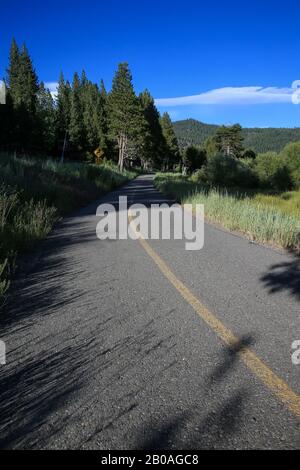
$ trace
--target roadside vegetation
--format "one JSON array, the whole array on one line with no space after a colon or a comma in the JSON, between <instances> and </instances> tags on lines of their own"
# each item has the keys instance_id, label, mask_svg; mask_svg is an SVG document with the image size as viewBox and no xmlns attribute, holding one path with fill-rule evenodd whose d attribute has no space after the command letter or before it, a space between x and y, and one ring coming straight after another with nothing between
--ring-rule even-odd
<instances>
[{"instance_id":1,"label":"roadside vegetation","mask_svg":"<svg viewBox=\"0 0 300 470\"><path fill-rule=\"evenodd\" d=\"M18 255L32 249L36 243L47 235L58 218L76 208L123 184L142 170L171 168L180 162L180 154L171 119L167 113L160 115L148 90L135 94L131 74L127 63L119 64L112 83L111 89L108 93L102 80L97 83L91 82L83 70L79 75L76 71L71 80L65 79L63 73L59 76L57 89L51 92L44 83L39 80L28 50L25 45L20 46L12 39L5 82L6 88L6 103L0 105L0 300L7 290L18 261Z\"/></svg>"},{"instance_id":2,"label":"roadside vegetation","mask_svg":"<svg viewBox=\"0 0 300 470\"><path fill-rule=\"evenodd\" d=\"M63 215L78 207L83 206L103 194L116 188L137 175L135 171L125 171L121 173L115 164L106 162L101 165L94 165L70 162L62 164L56 161L48 159L18 158L12 155L1 153L0 158L0 300L9 286L9 281L16 267L18 255L32 249L37 242L47 236L56 221Z\"/></svg>"},{"instance_id":3,"label":"roadside vegetation","mask_svg":"<svg viewBox=\"0 0 300 470\"><path fill-rule=\"evenodd\" d=\"M243 192L235 190L229 192L223 188L216 188L193 182L190 178L184 177L180 174L158 174L155 179L156 187L166 194L176 198L180 203L199 204L204 204L206 220L219 224L232 231L237 231L247 235L251 240L275 245L295 251L300 253L300 226L299 222L300 208L295 209L294 199L299 205L300 191L273 195L267 195L259 193Z\"/></svg>"},{"instance_id":4,"label":"roadside vegetation","mask_svg":"<svg viewBox=\"0 0 300 470\"><path fill-rule=\"evenodd\" d=\"M229 230L242 232L247 235L250 239L265 243L276 245L300 253L300 142L296 142L286 145L280 153L268 152L257 155L252 149L244 149L241 129L239 125L228 127L223 126L218 129L214 137L208 139L203 147L197 147L189 146L183 151L181 168L177 168L177 173L158 173L155 180L156 186L166 194L170 195L182 203L205 203L205 213L207 220L220 224Z\"/></svg>"}]
</instances>

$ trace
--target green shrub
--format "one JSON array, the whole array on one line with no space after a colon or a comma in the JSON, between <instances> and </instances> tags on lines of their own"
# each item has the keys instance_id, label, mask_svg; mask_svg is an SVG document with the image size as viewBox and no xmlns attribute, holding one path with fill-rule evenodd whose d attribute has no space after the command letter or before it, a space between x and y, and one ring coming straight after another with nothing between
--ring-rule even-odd
<instances>
[{"instance_id":1,"label":"green shrub","mask_svg":"<svg viewBox=\"0 0 300 470\"><path fill-rule=\"evenodd\" d=\"M246 159L250 159L254 160L256 158L256 154L254 150L250 149L247 149L242 153L241 158Z\"/></svg>"},{"instance_id":2,"label":"green shrub","mask_svg":"<svg viewBox=\"0 0 300 470\"><path fill-rule=\"evenodd\" d=\"M283 160L287 166L290 171L293 183L296 187L300 187L300 142L294 142L296 143L291 143L286 146L285 147L281 153L281 156Z\"/></svg>"},{"instance_id":3,"label":"green shrub","mask_svg":"<svg viewBox=\"0 0 300 470\"><path fill-rule=\"evenodd\" d=\"M191 175L190 180L191 181L194 183L207 183L207 175L206 168L204 167L198 170L197 170Z\"/></svg>"},{"instance_id":4,"label":"green shrub","mask_svg":"<svg viewBox=\"0 0 300 470\"><path fill-rule=\"evenodd\" d=\"M18 206L18 209L15 214L11 225L9 228L11 239L11 243L16 251L23 251L33 246L35 242L44 238L45 238L50 231L57 217L57 211L55 207L48 207L46 200L35 202L32 198L30 201L26 201Z\"/></svg>"},{"instance_id":5,"label":"green shrub","mask_svg":"<svg viewBox=\"0 0 300 470\"><path fill-rule=\"evenodd\" d=\"M254 173L248 162L245 162L231 156L225 156L222 154L218 154L209 158L206 169L207 180L213 185L231 187L235 187L237 186L247 188L254 187L257 183L257 181Z\"/></svg>"},{"instance_id":6,"label":"green shrub","mask_svg":"<svg viewBox=\"0 0 300 470\"><path fill-rule=\"evenodd\" d=\"M206 163L206 159L207 159L205 150L199 148L194 146L188 146L184 151L182 159L184 167L186 168L188 172L192 172L196 170L197 169L201 169L204 164Z\"/></svg>"},{"instance_id":7,"label":"green shrub","mask_svg":"<svg viewBox=\"0 0 300 470\"><path fill-rule=\"evenodd\" d=\"M257 176L259 180L260 186L264 188L268 188L278 190L287 190L292 188L293 184L290 170L284 159L279 155L273 152L269 152L258 155L255 161L255 168Z\"/></svg>"},{"instance_id":8,"label":"green shrub","mask_svg":"<svg viewBox=\"0 0 300 470\"><path fill-rule=\"evenodd\" d=\"M184 197L188 194L192 194L199 187L203 188L203 184L198 185L194 183L186 176L180 174L164 173L157 173L154 182L156 187L162 192L166 194L171 197L177 198L179 200Z\"/></svg>"}]
</instances>

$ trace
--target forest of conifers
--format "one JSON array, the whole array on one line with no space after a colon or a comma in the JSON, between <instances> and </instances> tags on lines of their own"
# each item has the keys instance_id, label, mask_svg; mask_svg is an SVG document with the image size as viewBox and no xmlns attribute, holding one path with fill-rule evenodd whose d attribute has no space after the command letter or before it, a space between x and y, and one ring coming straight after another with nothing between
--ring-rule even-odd
<instances>
[{"instance_id":1,"label":"forest of conifers","mask_svg":"<svg viewBox=\"0 0 300 470\"><path fill-rule=\"evenodd\" d=\"M57 93L53 96L43 82L39 80L29 53L25 45L20 48L13 39L11 46L5 83L6 87L6 104L0 106L0 150L23 155L60 157L65 143L65 157L70 160L83 161L95 161L94 151L99 148L102 158L117 162L120 168L133 166L148 169L170 170L181 166L185 149L190 146L203 146L208 139L216 134L219 126L203 123L193 119L189 119L172 123L168 113L160 115L155 105L154 100L147 89L136 96L132 82L132 77L127 63L120 63L113 79L111 90L107 92L103 81L99 79L99 84L91 82L84 71L79 74L75 72L71 81L65 79L62 71L58 81ZM242 129L243 147L259 153L270 151L280 152L288 143L300 141L300 129L250 128Z\"/></svg>"},{"instance_id":2,"label":"forest of conifers","mask_svg":"<svg viewBox=\"0 0 300 470\"><path fill-rule=\"evenodd\" d=\"M242 128L242 134L244 138L244 147L252 149L257 153L263 153L269 151L280 152L289 142L295 142L300 140L300 128ZM202 146L207 138L213 136L218 128L217 125L203 123L193 119L184 120L175 122L173 124L180 148L184 148L191 145Z\"/></svg>"},{"instance_id":3,"label":"forest of conifers","mask_svg":"<svg viewBox=\"0 0 300 470\"><path fill-rule=\"evenodd\" d=\"M118 161L121 170L124 165L129 166L153 167L161 169L170 167L179 161L179 150L169 114L160 115L148 90L144 91L137 96L133 87L131 74L127 63L120 63L113 79L111 90L108 94L101 79L97 85L88 79L85 72L75 73L71 82L65 79L62 71L59 78L57 93L53 96L43 82L39 80L29 53L25 45L20 48L14 39L11 46L5 83L7 91L6 96L6 104L0 106L0 150L18 154L59 157L66 141L66 158L79 161L94 161L94 150L100 149L102 158Z\"/></svg>"}]
</instances>

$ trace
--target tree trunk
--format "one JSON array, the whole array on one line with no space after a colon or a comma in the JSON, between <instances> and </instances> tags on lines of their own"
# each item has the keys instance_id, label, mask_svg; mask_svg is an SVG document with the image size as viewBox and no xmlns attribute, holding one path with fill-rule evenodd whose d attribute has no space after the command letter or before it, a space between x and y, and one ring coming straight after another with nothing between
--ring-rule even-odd
<instances>
[{"instance_id":1,"label":"tree trunk","mask_svg":"<svg viewBox=\"0 0 300 470\"><path fill-rule=\"evenodd\" d=\"M123 172L124 166L124 162L127 144L127 138L125 134L121 134L118 138L119 156L118 166L120 171Z\"/></svg>"},{"instance_id":2,"label":"tree trunk","mask_svg":"<svg viewBox=\"0 0 300 470\"><path fill-rule=\"evenodd\" d=\"M118 146L119 152L118 163L118 167L121 171L122 154L122 139L120 135L118 138Z\"/></svg>"}]
</instances>

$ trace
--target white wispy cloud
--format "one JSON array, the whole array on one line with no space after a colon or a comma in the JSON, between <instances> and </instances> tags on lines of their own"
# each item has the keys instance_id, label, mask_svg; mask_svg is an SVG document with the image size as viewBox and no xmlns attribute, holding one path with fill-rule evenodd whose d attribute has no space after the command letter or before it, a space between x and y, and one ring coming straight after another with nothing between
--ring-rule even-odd
<instances>
[{"instance_id":1,"label":"white wispy cloud","mask_svg":"<svg viewBox=\"0 0 300 470\"><path fill-rule=\"evenodd\" d=\"M164 107L194 105L228 105L237 104L241 105L246 104L260 104L283 103L291 102L291 96L295 89L289 88L267 87L253 86L248 87L227 87L215 89L197 95L169 98L161 98L155 100L156 105Z\"/></svg>"},{"instance_id":2,"label":"white wispy cloud","mask_svg":"<svg viewBox=\"0 0 300 470\"><path fill-rule=\"evenodd\" d=\"M48 88L51 93L52 97L55 99L57 95L58 82L45 82L45 88Z\"/></svg>"}]
</instances>

